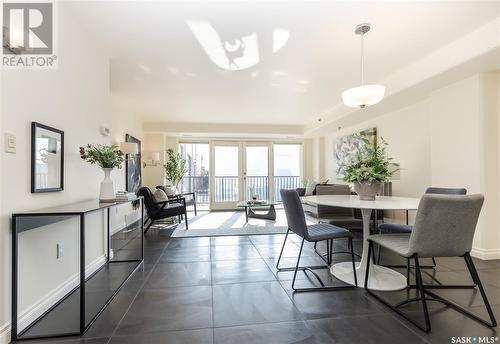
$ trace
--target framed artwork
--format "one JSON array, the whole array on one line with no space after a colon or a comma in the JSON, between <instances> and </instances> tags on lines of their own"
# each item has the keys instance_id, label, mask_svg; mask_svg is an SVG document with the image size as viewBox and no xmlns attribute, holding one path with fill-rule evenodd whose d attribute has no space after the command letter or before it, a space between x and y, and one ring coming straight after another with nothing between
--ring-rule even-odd
<instances>
[{"instance_id":1,"label":"framed artwork","mask_svg":"<svg viewBox=\"0 0 500 344\"><path fill-rule=\"evenodd\" d=\"M372 144L376 144L377 134L377 128L370 128L365 130L348 135L340 138L335 141L334 146L334 158L336 163L337 169L337 178L342 179L345 174L345 166L351 162L356 155L360 148L369 143Z\"/></svg>"},{"instance_id":2,"label":"framed artwork","mask_svg":"<svg viewBox=\"0 0 500 344\"><path fill-rule=\"evenodd\" d=\"M141 141L131 135L127 134L126 133L125 142L137 143L138 147L139 154L132 157L126 156L125 164L126 168L126 191L131 192L136 192L140 188L142 184L141 167Z\"/></svg>"},{"instance_id":3,"label":"framed artwork","mask_svg":"<svg viewBox=\"0 0 500 344\"><path fill-rule=\"evenodd\" d=\"M50 127L36 122L32 122L31 127L31 193L51 192L62 191L64 187L64 131Z\"/></svg>"}]
</instances>

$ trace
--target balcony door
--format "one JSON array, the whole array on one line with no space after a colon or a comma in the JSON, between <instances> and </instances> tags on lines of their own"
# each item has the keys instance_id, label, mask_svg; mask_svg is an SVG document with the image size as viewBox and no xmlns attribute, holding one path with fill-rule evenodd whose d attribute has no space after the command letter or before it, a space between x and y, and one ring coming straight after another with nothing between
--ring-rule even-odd
<instances>
[{"instance_id":1,"label":"balcony door","mask_svg":"<svg viewBox=\"0 0 500 344\"><path fill-rule=\"evenodd\" d=\"M236 208L236 204L242 199L241 191L243 186L242 183L243 178L242 169L242 163L241 144L237 142L214 142L211 146L211 153L213 170L211 174L212 178L211 204L210 208L213 210L232 209Z\"/></svg>"},{"instance_id":2,"label":"balcony door","mask_svg":"<svg viewBox=\"0 0 500 344\"><path fill-rule=\"evenodd\" d=\"M212 150L213 172L211 173L212 179L211 185L213 186L211 204L211 209L215 210L228 209L234 209L239 201L250 199L254 195L260 199L271 199L270 194L272 178L270 178L271 168L270 157L271 145L267 143L241 142L212 142Z\"/></svg>"}]
</instances>

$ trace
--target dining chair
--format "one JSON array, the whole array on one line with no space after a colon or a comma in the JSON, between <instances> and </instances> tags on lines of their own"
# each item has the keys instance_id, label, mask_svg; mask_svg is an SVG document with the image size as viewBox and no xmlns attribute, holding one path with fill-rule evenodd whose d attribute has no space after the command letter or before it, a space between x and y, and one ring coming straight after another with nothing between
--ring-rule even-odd
<instances>
[{"instance_id":1,"label":"dining chair","mask_svg":"<svg viewBox=\"0 0 500 344\"><path fill-rule=\"evenodd\" d=\"M476 269L470 254L473 239L481 208L484 201L484 195L456 195L424 194L417 210L415 224L410 234L399 233L391 234L376 234L368 237L369 246L368 257L373 250L374 243L403 257L414 260L415 268L417 297L408 299L393 305L369 289L370 258L367 263L365 279L365 288L368 294L372 296L422 330L426 332L431 331L431 326L427 304L430 301L442 303L489 327L495 327L497 323ZM420 263L420 259L433 257L463 257L473 281L479 290L491 322L483 319L431 290L437 287L457 289L461 287L454 285L427 285L423 283ZM425 325L420 324L401 311L401 307L413 302L421 302L425 321Z\"/></svg>"},{"instance_id":2,"label":"dining chair","mask_svg":"<svg viewBox=\"0 0 500 344\"><path fill-rule=\"evenodd\" d=\"M355 215L355 210L351 208L317 205L317 211L318 223L327 223L350 230L362 230L363 223L361 218L357 218ZM316 190L316 195L351 195L351 191L349 185L341 184L330 184L326 185L317 185ZM314 244L314 251L322 258L331 252L330 247L331 242L327 241L327 253L323 254L317 250L317 243ZM350 249L350 241L348 241L348 249ZM354 253L356 257L360 257L358 254Z\"/></svg>"},{"instance_id":3,"label":"dining chair","mask_svg":"<svg viewBox=\"0 0 500 344\"><path fill-rule=\"evenodd\" d=\"M384 233L400 233L407 234L412 232L412 226L407 224L382 223L378 226L379 234ZM434 194L457 195L466 195L468 191L464 188L454 188L432 187L428 187L425 192L425 194ZM409 286L410 280L410 269L412 268L410 264L410 259L407 258L406 267L407 282ZM436 262L435 257L432 257L432 265L428 266L421 266L421 268L430 268L432 269L436 267ZM377 264L380 265L381 255L381 249L379 246L378 251L377 260ZM405 267L400 265L385 265L388 267L396 268ZM475 288L475 285L471 286Z\"/></svg>"},{"instance_id":4,"label":"dining chair","mask_svg":"<svg viewBox=\"0 0 500 344\"><path fill-rule=\"evenodd\" d=\"M292 283L292 289L297 292L319 290L331 290L343 288L352 288L357 286L357 280L352 240L352 235L347 229L329 224L320 223L311 225L307 225L301 202L298 194L296 190L289 190L281 189L280 192L286 216L288 227L282 247L276 265L278 272L287 271L294 271ZM326 286L321 279L313 270L329 268L332 262L330 252L333 251L333 245L329 245L327 256L327 265L311 266L300 266L300 261L305 241L315 243L321 241L332 241L338 239L348 239L351 243L351 248L350 252L353 270L355 285ZM302 238L300 248L295 267L280 268L279 265L290 231ZM294 288L298 270L303 271L307 271L313 274L322 287ZM336 254L341 252L332 252Z\"/></svg>"}]
</instances>

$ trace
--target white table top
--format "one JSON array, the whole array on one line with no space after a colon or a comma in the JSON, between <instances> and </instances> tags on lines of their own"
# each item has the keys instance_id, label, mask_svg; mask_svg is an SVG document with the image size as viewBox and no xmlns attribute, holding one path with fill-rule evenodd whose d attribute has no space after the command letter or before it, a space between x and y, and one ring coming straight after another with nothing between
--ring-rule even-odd
<instances>
[{"instance_id":1,"label":"white table top","mask_svg":"<svg viewBox=\"0 0 500 344\"><path fill-rule=\"evenodd\" d=\"M358 195L320 195L316 196L306 196L301 198L303 202L321 205L351 208L364 209L393 210L416 210L421 199L415 198L384 196L377 196L375 201L370 201L360 200Z\"/></svg>"}]
</instances>

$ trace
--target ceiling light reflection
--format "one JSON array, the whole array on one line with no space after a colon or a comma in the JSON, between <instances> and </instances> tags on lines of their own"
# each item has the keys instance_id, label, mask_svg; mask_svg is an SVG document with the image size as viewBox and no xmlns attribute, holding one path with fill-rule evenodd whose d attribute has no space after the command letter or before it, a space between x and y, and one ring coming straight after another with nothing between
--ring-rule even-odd
<instances>
[{"instance_id":1,"label":"ceiling light reflection","mask_svg":"<svg viewBox=\"0 0 500 344\"><path fill-rule=\"evenodd\" d=\"M188 20L186 23L205 52L216 66L222 69L231 71L247 69L256 65L260 62L260 57L258 41L258 34L253 32L243 36L233 37L222 37L212 25L208 21ZM290 35L288 30L279 28L273 30L273 53L275 53L283 47L287 42Z\"/></svg>"}]
</instances>

